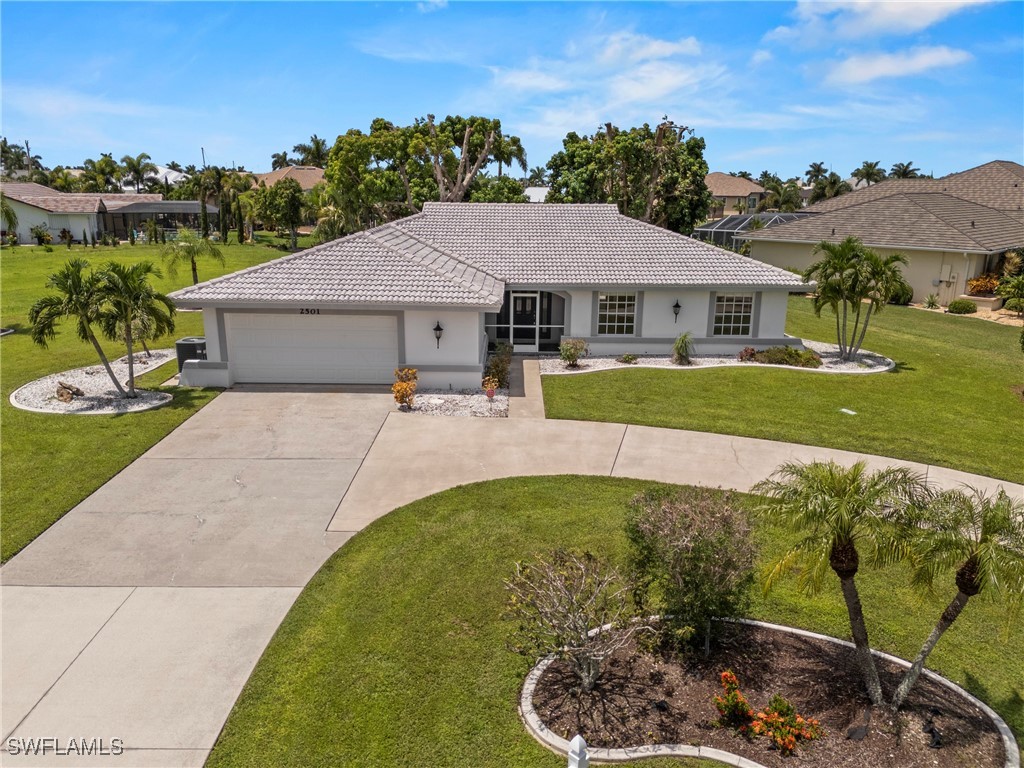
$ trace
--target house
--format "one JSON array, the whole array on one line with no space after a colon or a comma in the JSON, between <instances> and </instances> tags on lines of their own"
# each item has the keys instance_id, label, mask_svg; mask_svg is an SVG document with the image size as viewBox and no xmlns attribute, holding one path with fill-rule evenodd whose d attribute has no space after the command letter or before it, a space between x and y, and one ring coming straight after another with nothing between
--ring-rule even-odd
<instances>
[{"instance_id":1,"label":"house","mask_svg":"<svg viewBox=\"0 0 1024 768\"><path fill-rule=\"evenodd\" d=\"M181 381L190 386L229 386L235 383L389 383L397 366L416 367L422 387L478 388L489 347L509 341L517 352L556 351L562 337L584 338L594 354L666 354L683 331L692 333L697 353L738 352L745 346L764 347L799 342L784 335L788 294L809 288L794 274L619 214L615 205L427 203L418 214L170 294L179 307L203 310L208 359L186 362Z\"/></svg>"},{"instance_id":2,"label":"house","mask_svg":"<svg viewBox=\"0 0 1024 768\"><path fill-rule=\"evenodd\" d=\"M544 203L551 187L545 186L528 186L524 188L524 193L527 197L530 203Z\"/></svg>"},{"instance_id":3,"label":"house","mask_svg":"<svg viewBox=\"0 0 1024 768\"><path fill-rule=\"evenodd\" d=\"M714 200L710 216L711 220L727 215L748 212L752 212L760 201L764 198L765 192L764 188L754 182L747 179L719 172L713 172L706 175L705 182Z\"/></svg>"},{"instance_id":4,"label":"house","mask_svg":"<svg viewBox=\"0 0 1024 768\"><path fill-rule=\"evenodd\" d=\"M272 186L279 181L285 178L297 180L303 192L307 192L324 181L324 169L312 166L299 166L287 166L264 174L254 174L257 186L261 181L268 187Z\"/></svg>"},{"instance_id":5,"label":"house","mask_svg":"<svg viewBox=\"0 0 1024 768\"><path fill-rule=\"evenodd\" d=\"M61 230L68 229L76 241L81 240L84 231L92 237L110 230L105 218L108 214L132 203L162 201L162 194L141 194L128 196L116 193L64 193L36 183L8 183L3 185L3 193L18 217L17 233L19 242L26 243L34 242L31 228L41 225L46 228L54 242L58 241Z\"/></svg>"},{"instance_id":6,"label":"house","mask_svg":"<svg viewBox=\"0 0 1024 768\"><path fill-rule=\"evenodd\" d=\"M156 165L156 171L147 173L145 178L147 182L156 182L162 186L167 185L174 187L188 180L190 176L183 172L175 170L166 166ZM122 190L126 193L132 194L136 193L134 182L128 179L124 179L121 183Z\"/></svg>"},{"instance_id":7,"label":"house","mask_svg":"<svg viewBox=\"0 0 1024 768\"><path fill-rule=\"evenodd\" d=\"M941 178L890 179L816 204L804 210L812 215L756 231L737 233L736 238L751 241L751 256L760 261L789 269L804 270L815 260L814 247L821 241L837 242L853 235L884 255L901 252L910 262L903 272L918 301L933 293L943 306L966 292L966 280L996 269L1004 252L1024 247L1024 166L1010 161L995 161Z\"/></svg>"}]
</instances>

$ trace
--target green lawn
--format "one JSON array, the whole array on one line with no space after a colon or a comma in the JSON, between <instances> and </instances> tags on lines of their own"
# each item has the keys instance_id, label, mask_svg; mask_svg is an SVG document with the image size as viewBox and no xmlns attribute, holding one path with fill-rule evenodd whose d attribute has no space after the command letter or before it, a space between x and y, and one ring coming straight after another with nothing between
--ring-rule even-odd
<instances>
[{"instance_id":1,"label":"green lawn","mask_svg":"<svg viewBox=\"0 0 1024 768\"><path fill-rule=\"evenodd\" d=\"M0 325L17 331L0 339L0 386L2 390L0 444L0 555L5 562L78 503L216 395L216 391L172 389L174 401L154 411L118 416L68 416L30 413L10 406L9 394L23 384L50 373L99 363L91 346L78 340L72 324L65 325L46 350L32 344L27 328L27 312L33 301L46 294L45 280L71 256L84 257L95 267L109 260L128 262L148 258L160 264L158 246L121 246L114 248L56 248L50 253L34 246L0 250ZM200 280L251 266L282 254L265 246L221 246L227 262L223 267L213 262L199 264ZM196 312L178 313L176 333L152 344L153 348L173 346L174 339L203 333L201 314ZM139 379L140 386L154 388L176 371L174 362ZM186 265L174 279L167 276L157 284L165 292L190 284L190 271ZM104 348L112 359L126 353L122 344L104 342Z\"/></svg>"},{"instance_id":2,"label":"green lawn","mask_svg":"<svg viewBox=\"0 0 1024 768\"><path fill-rule=\"evenodd\" d=\"M297 765L561 766L565 761L536 744L519 720L515 704L529 663L504 649L510 626L501 619L504 597L502 582L516 561L555 546L585 549L617 559L624 553L623 512L630 497L650 483L609 478L557 477L508 479L462 487L420 500L379 519L340 549L311 581L284 621L246 685L209 759L208 766ZM1024 733L1024 627L1016 626L1006 643L996 642L996 611L990 603L971 604L932 655L930 664L992 704L1019 734ZM946 595L926 600L904 588L903 573L891 569L858 577L874 645L904 656L912 655L942 609ZM847 637L844 607L835 583L815 599L801 596L788 581L766 599L756 595L752 614L759 618ZM764 560L787 543L776 531L758 530ZM659 765L697 765L666 760Z\"/></svg>"},{"instance_id":3,"label":"green lawn","mask_svg":"<svg viewBox=\"0 0 1024 768\"><path fill-rule=\"evenodd\" d=\"M542 377L547 417L616 422L732 434L858 451L939 465L1016 482L1024 482L1024 468L1019 449L1024 416L1024 405L1011 388L1024 382L1024 370L1018 342L1019 329L976 319L892 306L872 319L864 348L884 354L899 363L896 372L870 375L830 375L800 371L730 367L686 372L650 369L618 370L575 376ZM791 298L787 332L809 339L834 342L834 320L830 317L815 318L806 297ZM840 412L841 407L857 412L852 416Z\"/></svg>"}]
</instances>

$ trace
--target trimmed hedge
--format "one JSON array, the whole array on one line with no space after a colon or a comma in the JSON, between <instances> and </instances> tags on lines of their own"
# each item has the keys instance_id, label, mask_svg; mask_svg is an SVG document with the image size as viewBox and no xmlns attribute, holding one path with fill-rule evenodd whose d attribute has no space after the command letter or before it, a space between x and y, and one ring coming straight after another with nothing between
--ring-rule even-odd
<instances>
[{"instance_id":1,"label":"trimmed hedge","mask_svg":"<svg viewBox=\"0 0 1024 768\"><path fill-rule=\"evenodd\" d=\"M973 314L977 312L977 305L973 302L966 299L957 299L949 303L947 311L952 314L962 315L965 314Z\"/></svg>"}]
</instances>

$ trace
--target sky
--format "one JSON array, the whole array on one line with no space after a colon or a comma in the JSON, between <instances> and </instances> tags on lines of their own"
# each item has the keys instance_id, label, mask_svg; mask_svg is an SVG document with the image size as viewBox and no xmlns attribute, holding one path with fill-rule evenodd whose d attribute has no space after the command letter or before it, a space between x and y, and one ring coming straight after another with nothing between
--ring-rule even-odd
<instances>
[{"instance_id":1,"label":"sky","mask_svg":"<svg viewBox=\"0 0 1024 768\"><path fill-rule=\"evenodd\" d=\"M757 2L567 3L390 2L248 3L44 3L3 1L0 5L0 132L11 141L28 141L46 166L75 165L109 151L117 158L146 151L157 163L197 164L237 165L256 172L270 170L271 155L318 135L332 141L352 127L365 131L378 115L403 126L426 115L473 114L500 118L504 133L521 137L530 166L544 165L569 131L590 135L608 121L624 128L669 118L703 136L711 171L772 171L784 178L803 174L810 162L821 162L845 176L867 159L888 167L902 161L939 176L996 159L1024 161L1024 3L966 0Z\"/></svg>"}]
</instances>

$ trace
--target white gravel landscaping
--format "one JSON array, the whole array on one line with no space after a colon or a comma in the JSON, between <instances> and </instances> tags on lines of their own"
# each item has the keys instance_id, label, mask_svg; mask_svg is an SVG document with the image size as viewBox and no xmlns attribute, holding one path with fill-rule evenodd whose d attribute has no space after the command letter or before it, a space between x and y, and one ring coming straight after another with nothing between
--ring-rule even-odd
<instances>
[{"instance_id":1,"label":"white gravel landscaping","mask_svg":"<svg viewBox=\"0 0 1024 768\"><path fill-rule=\"evenodd\" d=\"M803 341L803 346L817 353L822 358L822 366L818 368L801 368L793 366L773 365L740 361L736 355L693 355L691 366L677 366L669 356L639 356L634 364L621 363L613 356L598 356L582 358L577 368L569 369L559 357L540 357L540 374L547 375L576 374L622 368L650 367L683 370L728 366L751 366L779 368L820 373L876 373L892 370L895 366L894 361L876 353L862 350L854 361L839 361L839 345L814 341Z\"/></svg>"},{"instance_id":2,"label":"white gravel landscaping","mask_svg":"<svg viewBox=\"0 0 1024 768\"><path fill-rule=\"evenodd\" d=\"M143 411L155 408L172 400L172 394L138 389L136 398L121 398L102 365L98 361L96 365L52 374L25 384L11 394L10 401L15 407L33 412L88 415L101 414L116 414ZM136 381L144 374L175 358L175 351L171 349L152 350L152 358L143 352L134 354ZM75 397L68 403L61 402L56 395L59 380L85 391L85 396ZM126 356L111 362L111 368L122 383L126 382L128 377L128 360Z\"/></svg>"},{"instance_id":3,"label":"white gravel landscaping","mask_svg":"<svg viewBox=\"0 0 1024 768\"><path fill-rule=\"evenodd\" d=\"M450 416L469 416L489 418L502 418L508 416L508 389L497 389L493 400L489 400L481 390L463 390L459 391L439 390L417 390L411 413Z\"/></svg>"}]
</instances>

